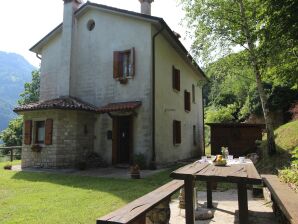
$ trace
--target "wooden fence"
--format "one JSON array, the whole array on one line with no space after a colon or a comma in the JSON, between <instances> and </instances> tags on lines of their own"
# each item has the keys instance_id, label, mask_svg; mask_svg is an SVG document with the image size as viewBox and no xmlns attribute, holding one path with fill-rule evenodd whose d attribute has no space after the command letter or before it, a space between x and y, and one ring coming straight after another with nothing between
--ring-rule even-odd
<instances>
[{"instance_id":1,"label":"wooden fence","mask_svg":"<svg viewBox=\"0 0 298 224\"><path fill-rule=\"evenodd\" d=\"M3 157L9 157L10 161L12 162L16 157L20 158L21 156L22 146L18 146L2 147L0 145L0 158Z\"/></svg>"}]
</instances>

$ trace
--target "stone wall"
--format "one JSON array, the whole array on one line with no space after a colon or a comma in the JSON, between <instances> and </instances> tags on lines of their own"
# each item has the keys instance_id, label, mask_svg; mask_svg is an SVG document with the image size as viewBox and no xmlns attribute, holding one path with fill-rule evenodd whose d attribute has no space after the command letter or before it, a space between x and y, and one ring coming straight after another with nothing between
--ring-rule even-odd
<instances>
[{"instance_id":1,"label":"stone wall","mask_svg":"<svg viewBox=\"0 0 298 224\"><path fill-rule=\"evenodd\" d=\"M24 113L24 120L33 120L32 136L33 136L32 143L34 143L34 136L33 134L35 129L34 121L50 119L53 119L53 128L52 145L41 145L42 149L41 152L34 152L30 149L32 145L23 145L22 158L22 167L60 168L74 167L77 163L82 161L87 153L93 151L94 127L95 119L95 115L91 113L74 111L52 110L43 110L45 111L28 112Z\"/></svg>"}]
</instances>

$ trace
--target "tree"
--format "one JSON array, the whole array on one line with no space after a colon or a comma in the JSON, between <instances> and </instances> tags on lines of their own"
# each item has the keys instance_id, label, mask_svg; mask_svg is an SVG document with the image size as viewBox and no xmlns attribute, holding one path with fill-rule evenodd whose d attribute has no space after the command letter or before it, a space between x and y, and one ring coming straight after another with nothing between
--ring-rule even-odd
<instances>
[{"instance_id":1,"label":"tree","mask_svg":"<svg viewBox=\"0 0 298 224\"><path fill-rule=\"evenodd\" d=\"M10 121L8 127L0 133L0 138L5 144L5 146L18 146L22 145L22 131L23 121L22 117L18 117Z\"/></svg>"},{"instance_id":2,"label":"tree","mask_svg":"<svg viewBox=\"0 0 298 224\"><path fill-rule=\"evenodd\" d=\"M195 32L195 40L192 46L196 55L202 55L205 62L210 62L210 59L216 55L222 56L231 52L233 48L241 46L249 56L248 59L254 74L257 88L262 106L263 113L265 120L267 132L268 152L271 155L276 153L276 149L272 121L269 115L268 100L263 87L262 80L262 63L264 59L258 50L257 45L261 37L260 26L261 21L259 17L263 8L259 0L181 0L186 12L186 18L191 28L193 28Z\"/></svg>"},{"instance_id":3,"label":"tree","mask_svg":"<svg viewBox=\"0 0 298 224\"><path fill-rule=\"evenodd\" d=\"M0 133L0 139L4 142L5 146L17 146L22 145L22 136L23 118L20 116L10 121L8 127ZM24 84L24 92L20 94L20 98L18 102L19 105L22 105L30 103L37 102L39 99L40 76L40 74L39 70L36 70L32 72L32 82Z\"/></svg>"},{"instance_id":4,"label":"tree","mask_svg":"<svg viewBox=\"0 0 298 224\"><path fill-rule=\"evenodd\" d=\"M37 102L39 99L40 81L40 71L38 70L34 70L36 71L32 71L32 81L29 83L25 83L24 88L24 92L20 94L20 99L18 100L18 104L21 105L29 104L30 103Z\"/></svg>"}]
</instances>

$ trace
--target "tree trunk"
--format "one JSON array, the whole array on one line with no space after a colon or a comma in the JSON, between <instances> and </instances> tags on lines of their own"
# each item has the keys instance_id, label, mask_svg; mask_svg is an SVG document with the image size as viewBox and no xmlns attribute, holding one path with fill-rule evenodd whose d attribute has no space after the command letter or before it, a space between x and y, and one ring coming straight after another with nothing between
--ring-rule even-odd
<instances>
[{"instance_id":1,"label":"tree trunk","mask_svg":"<svg viewBox=\"0 0 298 224\"><path fill-rule=\"evenodd\" d=\"M274 136L274 131L271 117L269 115L268 100L265 92L263 86L261 78L260 69L258 65L258 63L255 52L255 46L251 37L251 36L246 18L244 5L242 0L237 0L239 1L240 11L243 21L243 31L245 35L247 42L250 55L251 64L252 64L256 80L257 86L258 91L261 102L264 117L267 131L267 143L268 155L272 155L276 153L276 148Z\"/></svg>"}]
</instances>

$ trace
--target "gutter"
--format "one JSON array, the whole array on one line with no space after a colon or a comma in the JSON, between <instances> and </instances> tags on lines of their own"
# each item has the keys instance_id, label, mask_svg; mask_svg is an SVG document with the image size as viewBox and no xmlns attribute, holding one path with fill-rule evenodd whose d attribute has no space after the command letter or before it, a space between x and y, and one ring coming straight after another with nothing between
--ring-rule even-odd
<instances>
[{"instance_id":1,"label":"gutter","mask_svg":"<svg viewBox=\"0 0 298 224\"><path fill-rule=\"evenodd\" d=\"M150 168L152 169L156 169L156 159L155 140L155 40L158 35L163 31L165 27L163 23L162 26L160 30L158 30L158 32L153 35L152 40L152 156L150 164Z\"/></svg>"}]
</instances>

